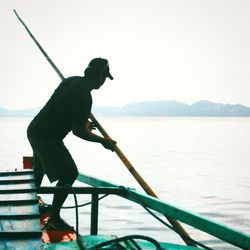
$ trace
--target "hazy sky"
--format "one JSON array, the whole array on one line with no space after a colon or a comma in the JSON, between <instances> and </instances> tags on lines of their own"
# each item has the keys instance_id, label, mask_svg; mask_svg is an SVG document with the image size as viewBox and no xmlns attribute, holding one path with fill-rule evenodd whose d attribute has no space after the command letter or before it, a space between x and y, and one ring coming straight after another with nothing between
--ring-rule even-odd
<instances>
[{"instance_id":1,"label":"hazy sky","mask_svg":"<svg viewBox=\"0 0 250 250\"><path fill-rule=\"evenodd\" d=\"M104 0L0 0L0 32L1 36L0 57L1 70L0 95L0 107L11 108L26 108L42 106L47 100L60 81L58 77L16 18L12 9L16 9L51 58L65 76L82 75L89 61L95 57L106 57L110 62L111 73L114 77L114 81L107 80L104 86L99 91L93 91L94 104L120 106L131 102L153 100L175 100L191 103L204 99L216 102L227 103L239 103L250 106L250 0L244 0Z\"/></svg>"}]
</instances>

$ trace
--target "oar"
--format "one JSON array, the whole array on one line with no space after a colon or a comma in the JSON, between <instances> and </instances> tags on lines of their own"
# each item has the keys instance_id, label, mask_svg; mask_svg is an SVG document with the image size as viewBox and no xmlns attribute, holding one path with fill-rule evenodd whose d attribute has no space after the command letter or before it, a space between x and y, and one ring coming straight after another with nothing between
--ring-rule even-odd
<instances>
[{"instance_id":1,"label":"oar","mask_svg":"<svg viewBox=\"0 0 250 250\"><path fill-rule=\"evenodd\" d=\"M148 195L150 195L154 197L158 197L146 182L136 170L127 158L119 148L116 144L115 149L115 151L118 156L133 176ZM18 19L24 27L32 39L36 44L42 53L53 68L61 79L63 81L64 77L60 71L53 62L48 55L44 50L36 39L23 21L19 16L16 11L15 9L14 12ZM165 215L165 216L168 220L175 230L177 232L187 245L190 245L195 246L195 245L190 237L184 229L179 222ZM96 126L102 135L105 137L111 138L94 116L92 113L89 117Z\"/></svg>"},{"instance_id":2,"label":"oar","mask_svg":"<svg viewBox=\"0 0 250 250\"><path fill-rule=\"evenodd\" d=\"M129 171L147 194L157 198L159 197L156 194L142 177L133 166L131 163L125 155L117 145L115 145L115 151L118 156L124 164ZM176 232L177 232L187 245L194 246L196 246L188 234L184 229L179 222L166 215L165 216ZM111 138L109 135L101 125L91 113L90 117L92 121L93 121L100 132L103 136L107 138Z\"/></svg>"}]
</instances>

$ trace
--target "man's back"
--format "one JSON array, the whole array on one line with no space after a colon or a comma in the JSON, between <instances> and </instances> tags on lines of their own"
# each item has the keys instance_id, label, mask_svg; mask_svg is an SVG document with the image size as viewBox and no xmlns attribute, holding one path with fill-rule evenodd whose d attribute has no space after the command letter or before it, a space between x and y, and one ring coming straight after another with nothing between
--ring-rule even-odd
<instances>
[{"instance_id":1,"label":"man's back","mask_svg":"<svg viewBox=\"0 0 250 250\"><path fill-rule=\"evenodd\" d=\"M77 76L73 76L71 77L65 78L59 85L55 90L54 92L46 104L48 103L56 97L61 94L71 86L72 86L72 84L78 80L79 80L83 77Z\"/></svg>"},{"instance_id":2,"label":"man's back","mask_svg":"<svg viewBox=\"0 0 250 250\"><path fill-rule=\"evenodd\" d=\"M91 110L92 102L92 98L90 92L86 89L85 84L85 79L82 77L71 77L66 79L60 84L46 104L34 119L31 123L28 129L36 137L50 140L51 139L55 139L62 140L72 129L72 123L78 123L83 125L88 118Z\"/></svg>"}]
</instances>

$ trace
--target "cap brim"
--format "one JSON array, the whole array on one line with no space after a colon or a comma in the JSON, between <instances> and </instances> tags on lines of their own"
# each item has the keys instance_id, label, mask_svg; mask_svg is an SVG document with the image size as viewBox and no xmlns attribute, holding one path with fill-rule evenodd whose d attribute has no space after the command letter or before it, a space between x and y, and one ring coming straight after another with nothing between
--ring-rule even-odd
<instances>
[{"instance_id":1,"label":"cap brim","mask_svg":"<svg viewBox=\"0 0 250 250\"><path fill-rule=\"evenodd\" d=\"M107 77L111 80L113 80L113 76L108 72Z\"/></svg>"}]
</instances>

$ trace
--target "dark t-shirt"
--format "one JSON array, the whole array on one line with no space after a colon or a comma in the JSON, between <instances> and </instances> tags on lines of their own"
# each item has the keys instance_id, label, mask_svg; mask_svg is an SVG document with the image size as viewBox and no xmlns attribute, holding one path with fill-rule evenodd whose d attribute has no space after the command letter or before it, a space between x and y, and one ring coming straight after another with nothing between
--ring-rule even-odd
<instances>
[{"instance_id":1,"label":"dark t-shirt","mask_svg":"<svg viewBox=\"0 0 250 250\"><path fill-rule=\"evenodd\" d=\"M62 81L49 100L46 104L38 114L32 121L29 126L28 131L28 135L34 137L38 138L42 140L62 140L72 129L73 122L79 126L83 126L88 118L90 114L92 105L92 98L90 93L87 89L85 84L86 80L84 77L79 77L77 76L68 78Z\"/></svg>"}]
</instances>

